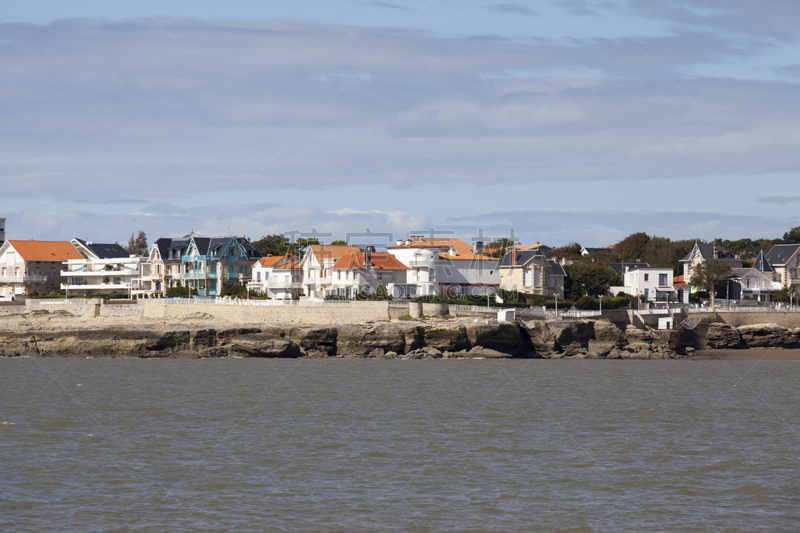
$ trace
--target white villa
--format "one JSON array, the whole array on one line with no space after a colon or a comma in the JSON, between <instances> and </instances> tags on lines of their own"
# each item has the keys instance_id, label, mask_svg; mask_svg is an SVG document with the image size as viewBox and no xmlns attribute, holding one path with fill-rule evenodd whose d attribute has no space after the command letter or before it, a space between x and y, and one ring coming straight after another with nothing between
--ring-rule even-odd
<instances>
[{"instance_id":1,"label":"white villa","mask_svg":"<svg viewBox=\"0 0 800 533\"><path fill-rule=\"evenodd\" d=\"M252 272L251 279L247 284L248 289L270 297L274 299L290 299L302 293L302 269L298 258L291 255L285 256L276 256L268 255L260 259L252 265Z\"/></svg>"},{"instance_id":2,"label":"white villa","mask_svg":"<svg viewBox=\"0 0 800 533\"><path fill-rule=\"evenodd\" d=\"M332 282L332 267L345 255L362 253L358 246L346 245L325 245L319 244L308 246L300 263L302 271L302 281L304 292L307 297L320 299L324 297Z\"/></svg>"},{"instance_id":3,"label":"white villa","mask_svg":"<svg viewBox=\"0 0 800 533\"><path fill-rule=\"evenodd\" d=\"M70 259L63 262L65 268L60 272L64 281L61 285L61 289L65 290L67 295L90 295L120 293L131 295L137 287L140 270L140 264L145 258L130 254L118 244L107 244L95 243L75 238L70 242L80 254L80 258Z\"/></svg>"},{"instance_id":4,"label":"white villa","mask_svg":"<svg viewBox=\"0 0 800 533\"><path fill-rule=\"evenodd\" d=\"M396 258L387 252L373 252L369 246L363 253L351 253L342 256L332 268L331 284L326 291L326 295L335 295L354 299L358 293L375 294L381 287L393 298L404 298L408 292L407 281L407 274L410 269Z\"/></svg>"},{"instance_id":5,"label":"white villa","mask_svg":"<svg viewBox=\"0 0 800 533\"><path fill-rule=\"evenodd\" d=\"M651 301L658 299L665 298L675 301L676 292L673 286L673 270L669 267L642 267L630 268L626 267L622 277L623 281L623 286L613 286L608 289L615 296L621 293L625 293L632 296L642 296Z\"/></svg>"},{"instance_id":6,"label":"white villa","mask_svg":"<svg viewBox=\"0 0 800 533\"><path fill-rule=\"evenodd\" d=\"M782 245L776 245L766 254L765 258L774 270L777 276L781 287L789 289L796 289L800 288L800 244L784 244Z\"/></svg>"},{"instance_id":7,"label":"white villa","mask_svg":"<svg viewBox=\"0 0 800 533\"><path fill-rule=\"evenodd\" d=\"M480 241L474 247L462 240L454 238L427 238L414 236L387 247L388 252L409 268L406 278L408 288L407 297L411 298L424 295L437 295L447 290L455 294L480 295L496 291L500 285L499 260L484 254L483 245Z\"/></svg>"}]
</instances>

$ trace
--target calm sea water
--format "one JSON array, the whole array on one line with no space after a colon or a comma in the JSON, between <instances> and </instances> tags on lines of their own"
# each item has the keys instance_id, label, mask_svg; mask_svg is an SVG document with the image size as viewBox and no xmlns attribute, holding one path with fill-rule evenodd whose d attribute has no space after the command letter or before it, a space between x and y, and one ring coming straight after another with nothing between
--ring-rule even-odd
<instances>
[{"instance_id":1,"label":"calm sea water","mask_svg":"<svg viewBox=\"0 0 800 533\"><path fill-rule=\"evenodd\" d=\"M700 361L505 361L274 360L1 359L0 368L0 531L414 531L800 531L800 363Z\"/></svg>"}]
</instances>

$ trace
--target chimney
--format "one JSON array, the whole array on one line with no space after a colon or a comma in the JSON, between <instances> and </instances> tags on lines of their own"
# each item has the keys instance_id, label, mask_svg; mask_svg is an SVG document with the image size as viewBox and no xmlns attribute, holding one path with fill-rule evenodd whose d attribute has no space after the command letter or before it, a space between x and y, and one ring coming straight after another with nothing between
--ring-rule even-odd
<instances>
[{"instance_id":1,"label":"chimney","mask_svg":"<svg viewBox=\"0 0 800 533\"><path fill-rule=\"evenodd\" d=\"M713 244L713 259L715 259L715 260L719 258L718 249L716 241L714 241Z\"/></svg>"},{"instance_id":2,"label":"chimney","mask_svg":"<svg viewBox=\"0 0 800 533\"><path fill-rule=\"evenodd\" d=\"M517 254L516 248L512 248L511 255L511 266L515 266L516 264L516 252Z\"/></svg>"},{"instance_id":3,"label":"chimney","mask_svg":"<svg viewBox=\"0 0 800 533\"><path fill-rule=\"evenodd\" d=\"M474 247L474 251L475 255L483 255L484 253L484 245L482 241L477 241Z\"/></svg>"}]
</instances>

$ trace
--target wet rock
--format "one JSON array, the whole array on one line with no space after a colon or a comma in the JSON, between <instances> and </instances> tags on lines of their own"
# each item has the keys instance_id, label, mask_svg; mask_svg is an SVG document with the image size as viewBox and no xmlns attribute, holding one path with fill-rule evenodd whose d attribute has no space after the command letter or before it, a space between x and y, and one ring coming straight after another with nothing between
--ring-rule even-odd
<instances>
[{"instance_id":1,"label":"wet rock","mask_svg":"<svg viewBox=\"0 0 800 533\"><path fill-rule=\"evenodd\" d=\"M471 348L468 340L464 326L448 324L435 324L422 326L422 339L425 346L433 347L441 351L457 351Z\"/></svg>"},{"instance_id":2,"label":"wet rock","mask_svg":"<svg viewBox=\"0 0 800 533\"><path fill-rule=\"evenodd\" d=\"M705 335L705 339L707 348L718 349L732 349L744 347L740 333L736 329L725 323L716 323L709 323Z\"/></svg>"},{"instance_id":3,"label":"wet rock","mask_svg":"<svg viewBox=\"0 0 800 533\"><path fill-rule=\"evenodd\" d=\"M556 349L560 348L566 350L568 346L578 345L584 349L588 347L588 341L594 338L594 321L584 320L552 320L545 323L555 337Z\"/></svg>"},{"instance_id":4,"label":"wet rock","mask_svg":"<svg viewBox=\"0 0 800 533\"><path fill-rule=\"evenodd\" d=\"M489 359L502 358L511 358L513 355L506 353L502 352L481 346L475 346L464 354L464 357L477 358L485 358Z\"/></svg>"},{"instance_id":5,"label":"wet rock","mask_svg":"<svg viewBox=\"0 0 800 533\"><path fill-rule=\"evenodd\" d=\"M772 323L770 324L765 324L745 326L740 326L737 330L744 344L751 348L791 348L795 346L797 341L787 328Z\"/></svg>"},{"instance_id":6,"label":"wet rock","mask_svg":"<svg viewBox=\"0 0 800 533\"><path fill-rule=\"evenodd\" d=\"M191 332L190 339L190 347L194 350L201 351L207 348L212 348L216 346L217 340L216 329L204 329Z\"/></svg>"},{"instance_id":7,"label":"wet rock","mask_svg":"<svg viewBox=\"0 0 800 533\"><path fill-rule=\"evenodd\" d=\"M233 339L228 347L228 354L244 357L263 357L286 358L297 358L305 355L305 353L298 344L291 340L276 338L267 334L259 333L240 335Z\"/></svg>"},{"instance_id":8,"label":"wet rock","mask_svg":"<svg viewBox=\"0 0 800 533\"><path fill-rule=\"evenodd\" d=\"M521 334L527 336L527 340L532 348L538 353L551 353L556 351L556 337L547 325L546 321L538 320L530 320L526 321L520 320L519 322L522 328Z\"/></svg>"},{"instance_id":9,"label":"wet rock","mask_svg":"<svg viewBox=\"0 0 800 533\"><path fill-rule=\"evenodd\" d=\"M336 349L337 354L351 357L367 355L378 347L384 351L404 352L406 344L404 331L392 324L365 324L363 325L337 325Z\"/></svg>"},{"instance_id":10,"label":"wet rock","mask_svg":"<svg viewBox=\"0 0 800 533\"><path fill-rule=\"evenodd\" d=\"M502 322L494 325L475 323L469 324L465 326L466 335L469 342L472 347L479 346L491 350L504 353L510 355L514 355L519 351L520 345L520 327L515 323L510 323Z\"/></svg>"},{"instance_id":11,"label":"wet rock","mask_svg":"<svg viewBox=\"0 0 800 533\"><path fill-rule=\"evenodd\" d=\"M594 340L601 343L617 346L622 346L625 342L625 337L623 331L613 323L604 321L596 321L593 326L593 330Z\"/></svg>"}]
</instances>

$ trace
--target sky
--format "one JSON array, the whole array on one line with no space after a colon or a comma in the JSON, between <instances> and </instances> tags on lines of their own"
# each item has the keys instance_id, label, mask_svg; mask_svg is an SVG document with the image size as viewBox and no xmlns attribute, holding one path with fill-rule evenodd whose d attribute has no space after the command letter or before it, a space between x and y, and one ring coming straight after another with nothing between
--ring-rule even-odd
<instances>
[{"instance_id":1,"label":"sky","mask_svg":"<svg viewBox=\"0 0 800 533\"><path fill-rule=\"evenodd\" d=\"M78 237L99 242L126 242L132 232L145 231L149 239L187 234L260 236L286 232L379 245L414 234L490 239L503 237L558 246L572 242L605 247L637 231L678 239L776 238L799 223L800 199L800 2L775 0L766 8L746 0L561 0L529 2L427 0L171 1L0 1L0 217L6 217L7 238L54 240Z\"/></svg>"}]
</instances>

